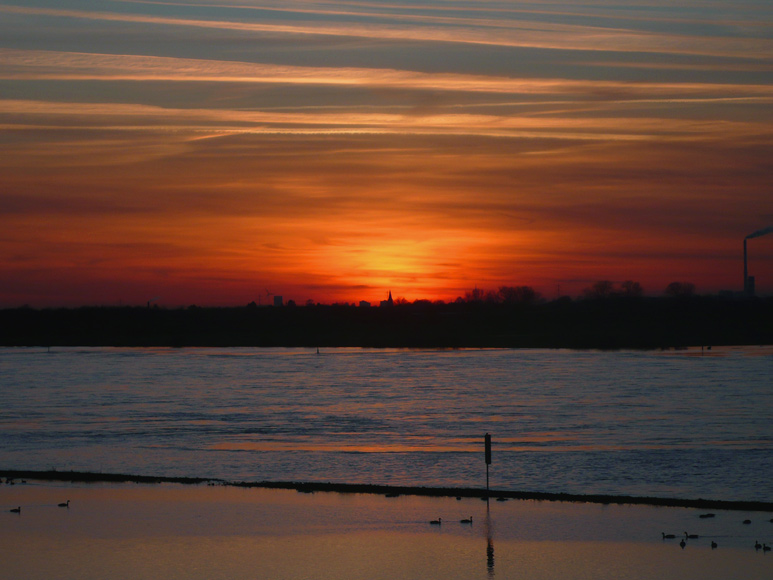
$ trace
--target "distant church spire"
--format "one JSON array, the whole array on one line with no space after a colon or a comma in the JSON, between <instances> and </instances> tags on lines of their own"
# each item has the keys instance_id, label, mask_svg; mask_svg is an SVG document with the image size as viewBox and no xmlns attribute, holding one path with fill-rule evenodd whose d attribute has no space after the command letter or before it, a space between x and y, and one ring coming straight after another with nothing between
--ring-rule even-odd
<instances>
[{"instance_id":1,"label":"distant church spire","mask_svg":"<svg viewBox=\"0 0 773 580\"><path fill-rule=\"evenodd\" d=\"M389 306L392 306L393 304L393 300L391 292L391 290L390 290L388 295L388 299L387 302Z\"/></svg>"}]
</instances>

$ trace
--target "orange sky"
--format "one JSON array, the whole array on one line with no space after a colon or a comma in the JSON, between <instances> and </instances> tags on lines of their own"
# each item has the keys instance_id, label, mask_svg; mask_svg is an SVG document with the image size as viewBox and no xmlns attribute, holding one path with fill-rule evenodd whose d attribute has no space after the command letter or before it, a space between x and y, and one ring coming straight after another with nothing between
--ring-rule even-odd
<instances>
[{"instance_id":1,"label":"orange sky","mask_svg":"<svg viewBox=\"0 0 773 580\"><path fill-rule=\"evenodd\" d=\"M560 294L576 296L599 279L639 281L648 294L658 295L672 281L691 281L703 293L742 289L742 241L747 234L773 224L773 8L751 0L673 3L651 0L632 7L611 0L518 3L509 1L371 2L172 0L164 2L65 0L0 0L0 307L99 304L227 305L266 300L268 292L299 302L380 301L390 289L395 297L453 300L475 286L532 285L550 299ZM773 238L772 234L749 240L749 269L761 294L773 294Z\"/></svg>"}]
</instances>

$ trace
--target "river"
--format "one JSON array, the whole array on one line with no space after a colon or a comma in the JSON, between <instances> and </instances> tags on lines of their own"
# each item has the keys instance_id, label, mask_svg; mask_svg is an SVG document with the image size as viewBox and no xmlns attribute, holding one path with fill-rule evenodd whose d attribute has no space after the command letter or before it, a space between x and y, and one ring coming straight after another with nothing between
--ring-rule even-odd
<instances>
[{"instance_id":1,"label":"river","mask_svg":"<svg viewBox=\"0 0 773 580\"><path fill-rule=\"evenodd\" d=\"M344 349L166 348L0 348L0 468L71 470L165 476L191 476L243 481L313 481L399 485L485 487L484 433L492 434L491 488L504 490L641 495L673 498L772 501L773 493L773 347L727 347L708 350L697 348L675 351L463 350Z\"/></svg>"}]
</instances>

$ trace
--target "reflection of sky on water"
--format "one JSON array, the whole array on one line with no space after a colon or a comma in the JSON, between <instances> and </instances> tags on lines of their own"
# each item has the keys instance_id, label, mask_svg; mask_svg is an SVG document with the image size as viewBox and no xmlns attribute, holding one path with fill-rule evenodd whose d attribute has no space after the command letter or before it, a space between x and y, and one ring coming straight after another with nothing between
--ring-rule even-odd
<instances>
[{"instance_id":1,"label":"reflection of sky on water","mask_svg":"<svg viewBox=\"0 0 773 580\"><path fill-rule=\"evenodd\" d=\"M493 434L492 488L531 491L653 495L694 498L770 500L771 432L770 349L715 349L702 358L699 349L680 353L535 351L392 351L337 349L318 356L305 349L55 349L50 353L27 349L0 349L4 373L0 379L0 462L7 468L76 470L212 477L233 480L282 480L478 487L484 485L483 433Z\"/></svg>"},{"instance_id":2,"label":"reflection of sky on water","mask_svg":"<svg viewBox=\"0 0 773 580\"><path fill-rule=\"evenodd\" d=\"M0 506L22 504L22 514L0 514L0 555L8 578L162 578L211 579L215 578L330 579L416 578L479 579L490 578L561 579L725 580L741 569L748 580L769 578L771 560L753 549L754 540L771 534L770 514L718 512L714 519L701 519L699 510L514 501L487 504L479 499L396 497L228 488L221 487L29 485L0 486ZM662 541L661 531L680 534L686 529L703 537L680 550L678 540ZM68 510L55 505L66 498L73 502ZM429 519L444 518L442 526L429 526ZM473 526L458 523L472 514ZM741 523L747 516L754 521L749 527ZM709 548L712 539L720 545L716 551Z\"/></svg>"}]
</instances>

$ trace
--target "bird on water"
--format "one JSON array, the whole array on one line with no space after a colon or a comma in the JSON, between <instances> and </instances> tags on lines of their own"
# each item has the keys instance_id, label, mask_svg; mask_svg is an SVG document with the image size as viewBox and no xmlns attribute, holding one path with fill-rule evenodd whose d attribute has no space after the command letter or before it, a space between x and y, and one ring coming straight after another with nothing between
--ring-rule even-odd
<instances>
[{"instance_id":1,"label":"bird on water","mask_svg":"<svg viewBox=\"0 0 773 580\"><path fill-rule=\"evenodd\" d=\"M439 518L435 520L431 520L429 523L432 525L441 525L442 521L442 518Z\"/></svg>"},{"instance_id":2,"label":"bird on water","mask_svg":"<svg viewBox=\"0 0 773 580\"><path fill-rule=\"evenodd\" d=\"M468 519L464 519L460 520L460 523L463 524L472 524L473 522L473 518L471 515Z\"/></svg>"},{"instance_id":3,"label":"bird on water","mask_svg":"<svg viewBox=\"0 0 773 580\"><path fill-rule=\"evenodd\" d=\"M688 534L685 530L684 535L686 539L698 539L700 536L696 534Z\"/></svg>"},{"instance_id":4,"label":"bird on water","mask_svg":"<svg viewBox=\"0 0 773 580\"><path fill-rule=\"evenodd\" d=\"M20 513L21 509L20 505L19 507L9 510L11 514L12 513Z\"/></svg>"},{"instance_id":5,"label":"bird on water","mask_svg":"<svg viewBox=\"0 0 773 580\"><path fill-rule=\"evenodd\" d=\"M62 507L69 508L70 501L69 498L66 502L60 503L59 502L58 507Z\"/></svg>"},{"instance_id":6,"label":"bird on water","mask_svg":"<svg viewBox=\"0 0 773 580\"><path fill-rule=\"evenodd\" d=\"M662 532L662 535L663 539L674 539L676 536L673 534L667 534L664 532Z\"/></svg>"}]
</instances>

